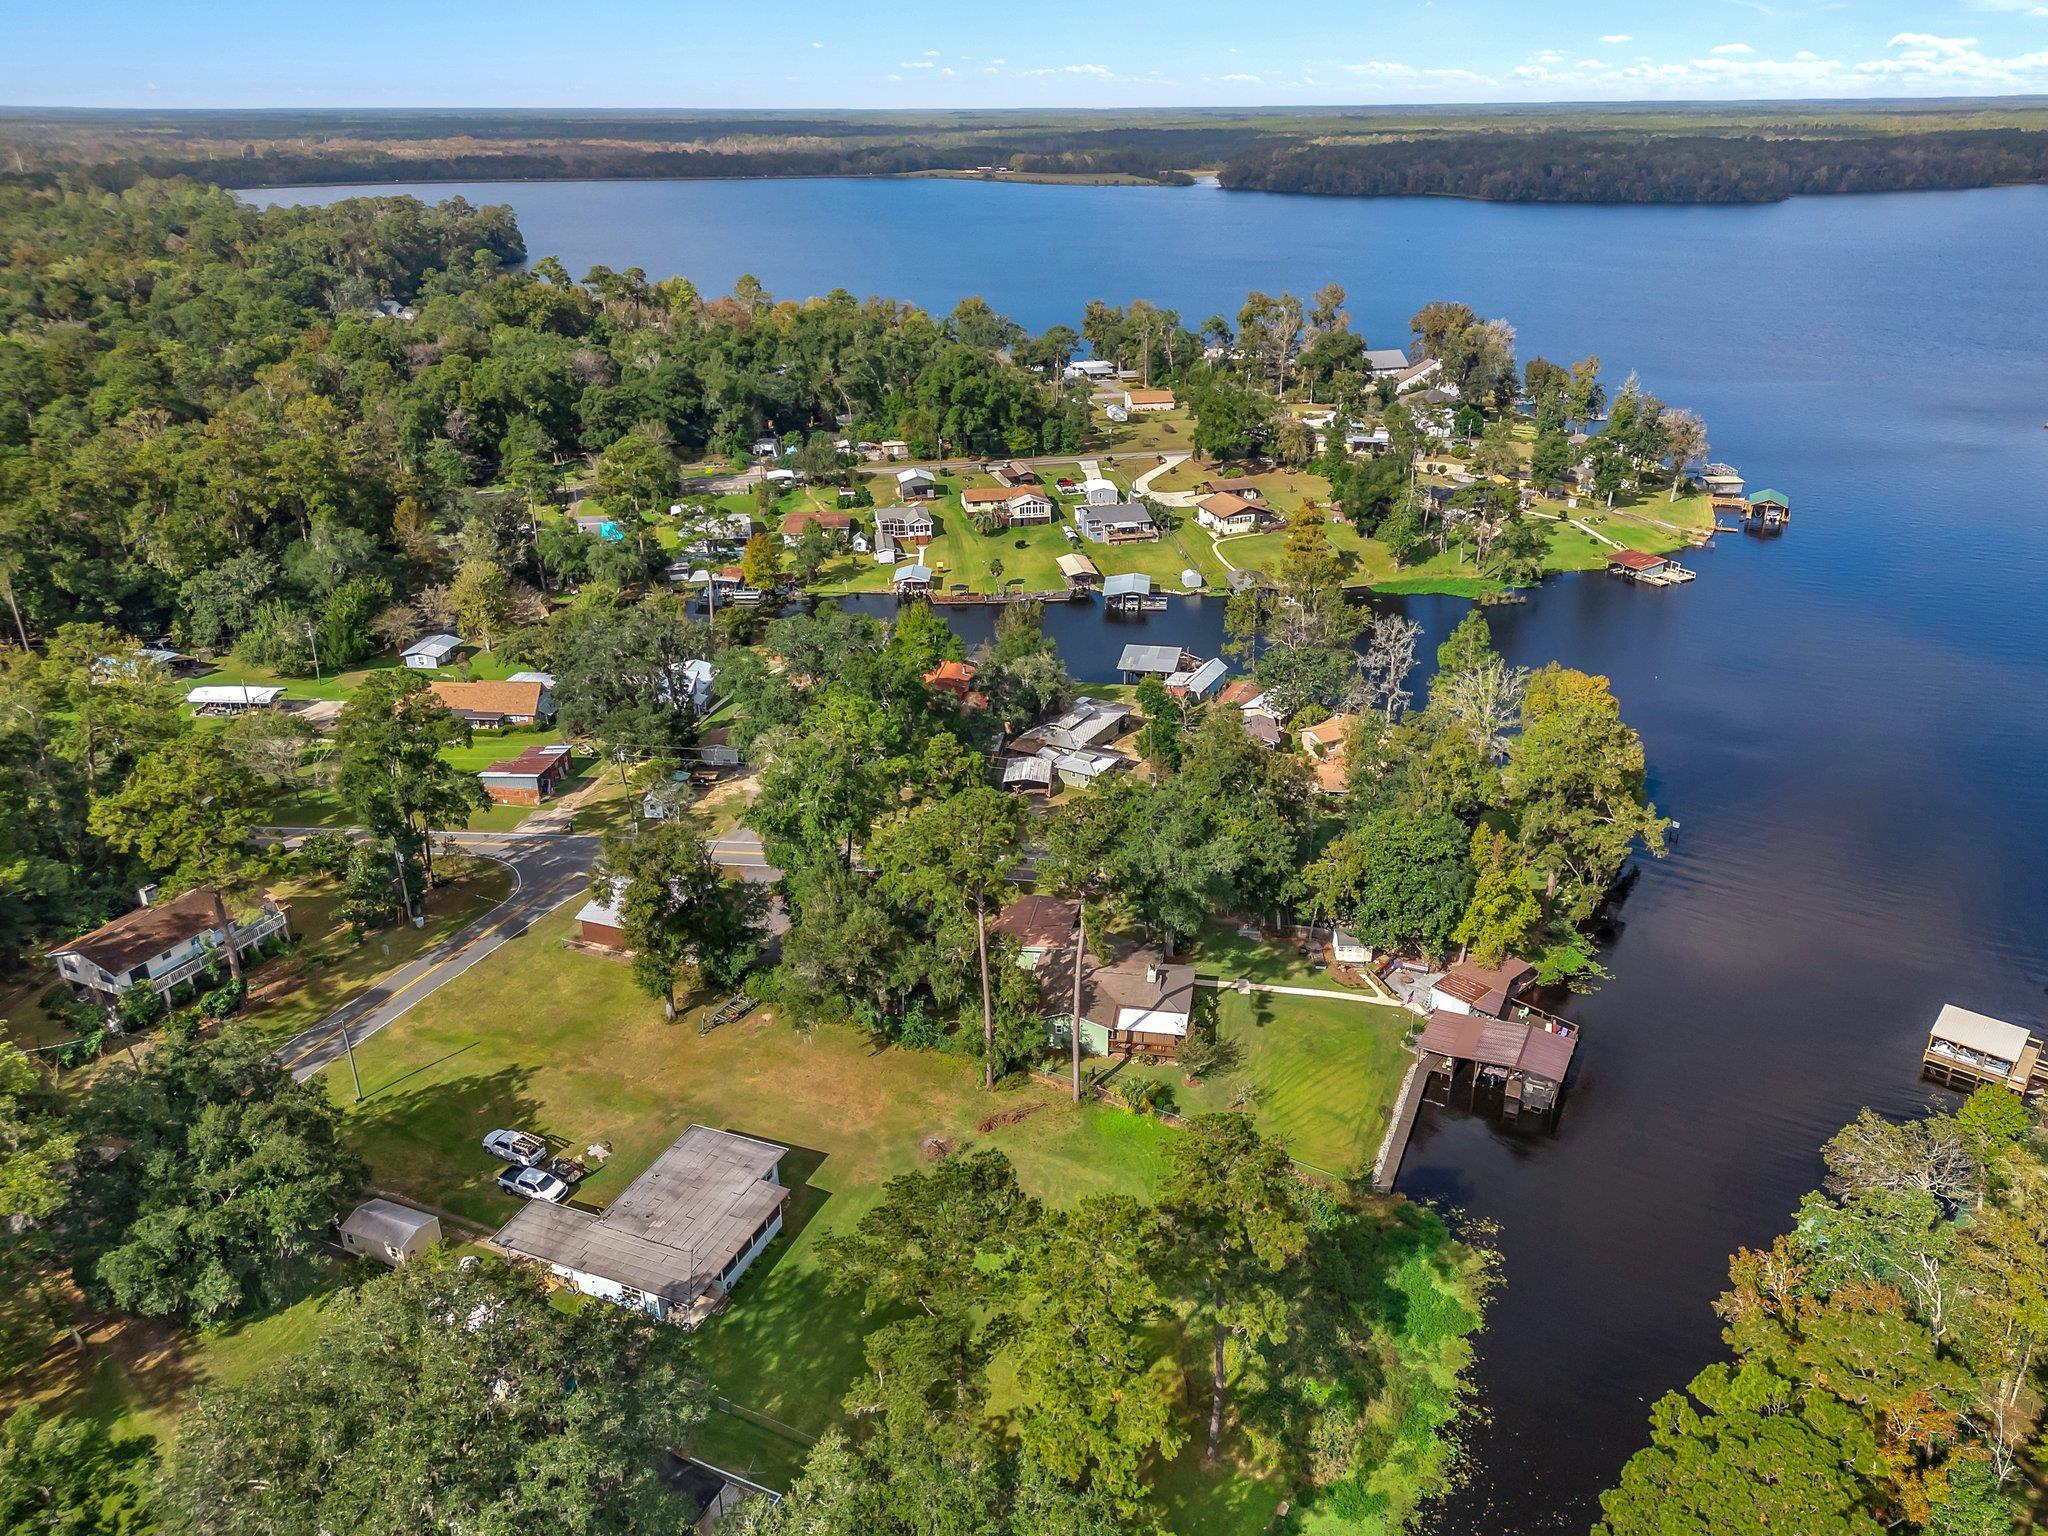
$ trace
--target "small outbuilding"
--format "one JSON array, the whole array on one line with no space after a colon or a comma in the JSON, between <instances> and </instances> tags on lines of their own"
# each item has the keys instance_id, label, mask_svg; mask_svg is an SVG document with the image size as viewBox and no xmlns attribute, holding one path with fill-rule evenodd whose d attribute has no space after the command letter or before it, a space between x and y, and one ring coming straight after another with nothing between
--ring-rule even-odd
<instances>
[{"instance_id":1,"label":"small outbuilding","mask_svg":"<svg viewBox=\"0 0 2048 1536\"><path fill-rule=\"evenodd\" d=\"M275 707L285 691L278 685L208 684L195 687L188 692L185 700L198 714L208 716L232 716L251 711Z\"/></svg>"},{"instance_id":2,"label":"small outbuilding","mask_svg":"<svg viewBox=\"0 0 2048 1536\"><path fill-rule=\"evenodd\" d=\"M373 1198L361 1203L340 1226L341 1246L351 1254L398 1267L442 1240L441 1224L437 1216L387 1199Z\"/></svg>"},{"instance_id":3,"label":"small outbuilding","mask_svg":"<svg viewBox=\"0 0 2048 1536\"><path fill-rule=\"evenodd\" d=\"M446 633L437 633L420 638L402 652L402 659L406 667L420 669L437 669L445 666L458 655L464 643L459 636Z\"/></svg>"}]
</instances>

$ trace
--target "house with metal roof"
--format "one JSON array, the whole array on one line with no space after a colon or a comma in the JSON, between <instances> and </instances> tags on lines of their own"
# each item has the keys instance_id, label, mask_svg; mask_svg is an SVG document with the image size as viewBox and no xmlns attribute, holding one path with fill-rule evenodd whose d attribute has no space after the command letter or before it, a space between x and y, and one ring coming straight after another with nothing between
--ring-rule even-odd
<instances>
[{"instance_id":1,"label":"house with metal roof","mask_svg":"<svg viewBox=\"0 0 2048 1536\"><path fill-rule=\"evenodd\" d=\"M279 685L208 684L198 686L188 691L184 701L202 716L230 716L253 710L270 708L277 705L285 690Z\"/></svg>"},{"instance_id":2,"label":"house with metal roof","mask_svg":"<svg viewBox=\"0 0 2048 1536\"><path fill-rule=\"evenodd\" d=\"M1090 501L1074 508L1075 526L1082 538L1094 542L1111 544L1159 539L1160 531L1150 509L1141 503L1103 502Z\"/></svg>"},{"instance_id":3,"label":"house with metal roof","mask_svg":"<svg viewBox=\"0 0 2048 1536\"><path fill-rule=\"evenodd\" d=\"M458 655L464 643L461 637L446 633L438 633L423 637L406 648L401 654L404 664L410 668L437 669L446 665Z\"/></svg>"},{"instance_id":4,"label":"house with metal roof","mask_svg":"<svg viewBox=\"0 0 2048 1536\"><path fill-rule=\"evenodd\" d=\"M543 1265L581 1293L692 1327L723 1308L734 1285L780 1231L789 1191L779 1179L787 1147L702 1125L692 1125L600 1213L531 1200L498 1231L494 1242L508 1253Z\"/></svg>"},{"instance_id":5,"label":"house with metal roof","mask_svg":"<svg viewBox=\"0 0 2048 1536\"><path fill-rule=\"evenodd\" d=\"M1180 670L1168 676L1166 683L1169 693L1181 700L1192 702L1202 702L1219 689L1228 672L1228 664L1220 658L1209 660L1192 669Z\"/></svg>"}]
</instances>

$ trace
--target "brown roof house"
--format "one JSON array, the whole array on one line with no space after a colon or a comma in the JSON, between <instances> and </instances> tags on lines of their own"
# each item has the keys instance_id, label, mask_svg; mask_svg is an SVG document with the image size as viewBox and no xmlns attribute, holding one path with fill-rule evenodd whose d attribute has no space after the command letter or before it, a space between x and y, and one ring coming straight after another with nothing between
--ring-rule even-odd
<instances>
[{"instance_id":1,"label":"brown roof house","mask_svg":"<svg viewBox=\"0 0 2048 1536\"><path fill-rule=\"evenodd\" d=\"M512 1254L543 1265L579 1292L691 1327L722 1309L733 1285L781 1230L788 1192L778 1170L787 1147L700 1125L692 1125L600 1213L538 1200L530 1201L496 1233L495 1244Z\"/></svg>"},{"instance_id":2,"label":"brown roof house","mask_svg":"<svg viewBox=\"0 0 2048 1536\"><path fill-rule=\"evenodd\" d=\"M1504 1017L1510 1005L1534 980L1534 968L1527 962L1511 957L1497 967L1487 967L1470 960L1460 961L1431 985L1429 1001L1432 1010L1460 1014L1471 1014L1497 1018Z\"/></svg>"},{"instance_id":3,"label":"brown roof house","mask_svg":"<svg viewBox=\"0 0 2048 1536\"><path fill-rule=\"evenodd\" d=\"M552 723L555 714L551 693L546 685L537 681L505 681L436 681L429 685L435 697L455 715L475 727L496 728Z\"/></svg>"},{"instance_id":4,"label":"brown roof house","mask_svg":"<svg viewBox=\"0 0 2048 1536\"><path fill-rule=\"evenodd\" d=\"M1316 787L1319 792L1330 794L1345 794L1348 788L1348 738L1357 718L1347 714L1340 714L1302 729L1298 734L1299 744L1314 766Z\"/></svg>"},{"instance_id":5,"label":"brown roof house","mask_svg":"<svg viewBox=\"0 0 2048 1536\"><path fill-rule=\"evenodd\" d=\"M477 775L485 790L494 803L537 806L556 791L569 772L571 748L565 743L548 743L527 748L516 757L492 764Z\"/></svg>"},{"instance_id":6,"label":"brown roof house","mask_svg":"<svg viewBox=\"0 0 2048 1536\"><path fill-rule=\"evenodd\" d=\"M1083 1049L1096 1055L1139 1054L1170 1057L1176 1055L1190 1028L1194 990L1194 967L1166 961L1155 947L1115 942L1106 961L1084 956L1081 991L1080 1032ZM1036 974L1052 1040L1063 1043L1073 1016L1073 966L1079 911L1074 902L1036 895L1019 898L1005 907L993 927L1018 946L1018 963Z\"/></svg>"},{"instance_id":7,"label":"brown roof house","mask_svg":"<svg viewBox=\"0 0 2048 1536\"><path fill-rule=\"evenodd\" d=\"M134 986L147 985L160 995L211 970L225 941L217 920L213 887L200 887L165 902L152 902L153 887L144 889L142 906L49 951L61 978L81 1000L110 1003ZM236 951L240 955L288 931L288 911L265 894L254 913L229 919Z\"/></svg>"}]
</instances>

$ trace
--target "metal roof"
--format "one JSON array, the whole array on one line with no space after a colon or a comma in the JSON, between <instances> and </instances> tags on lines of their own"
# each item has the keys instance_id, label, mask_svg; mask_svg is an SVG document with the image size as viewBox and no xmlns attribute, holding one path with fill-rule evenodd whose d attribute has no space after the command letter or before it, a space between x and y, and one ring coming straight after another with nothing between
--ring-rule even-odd
<instances>
[{"instance_id":1,"label":"metal roof","mask_svg":"<svg viewBox=\"0 0 2048 1536\"><path fill-rule=\"evenodd\" d=\"M498 1232L496 1242L511 1251L568 1270L604 1279L673 1302L688 1303L716 1283L724 1269L747 1249L756 1231L778 1212L790 1191L771 1180L786 1147L695 1124L672 1144L599 1215L542 1201L531 1201Z\"/></svg>"},{"instance_id":2,"label":"metal roof","mask_svg":"<svg viewBox=\"0 0 2048 1536\"><path fill-rule=\"evenodd\" d=\"M460 649L464 643L459 636L446 633L439 633L422 637L403 651L403 656L424 655L448 655Z\"/></svg>"},{"instance_id":3,"label":"metal roof","mask_svg":"<svg viewBox=\"0 0 2048 1536\"><path fill-rule=\"evenodd\" d=\"M1103 586L1104 596L1109 597L1128 595L1146 596L1150 594L1152 588L1151 577L1142 573L1120 573L1107 578Z\"/></svg>"},{"instance_id":4,"label":"metal roof","mask_svg":"<svg viewBox=\"0 0 2048 1536\"><path fill-rule=\"evenodd\" d=\"M372 1198L359 1205L342 1224L343 1231L365 1240L401 1248L421 1230L432 1227L438 1231L438 1218L431 1214L382 1198Z\"/></svg>"},{"instance_id":5,"label":"metal roof","mask_svg":"<svg viewBox=\"0 0 2048 1536\"><path fill-rule=\"evenodd\" d=\"M217 684L196 686L187 693L186 702L195 706L218 705L266 706L274 703L282 696L283 688L278 686Z\"/></svg>"},{"instance_id":6,"label":"metal roof","mask_svg":"<svg viewBox=\"0 0 2048 1536\"><path fill-rule=\"evenodd\" d=\"M1132 643L1124 646L1117 665L1119 672L1145 672L1169 675L1180 669L1182 652L1177 645L1152 645Z\"/></svg>"},{"instance_id":7,"label":"metal roof","mask_svg":"<svg viewBox=\"0 0 2048 1536\"><path fill-rule=\"evenodd\" d=\"M2028 1041L2029 1031L2025 1028L1951 1004L1944 1004L1931 1033L1936 1037L2006 1062L2017 1062Z\"/></svg>"}]
</instances>

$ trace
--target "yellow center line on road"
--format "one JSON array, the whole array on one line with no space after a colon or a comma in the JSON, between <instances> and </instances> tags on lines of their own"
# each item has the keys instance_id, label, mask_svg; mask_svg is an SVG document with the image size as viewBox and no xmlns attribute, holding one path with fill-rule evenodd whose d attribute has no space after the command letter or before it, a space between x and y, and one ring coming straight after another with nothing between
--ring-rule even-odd
<instances>
[{"instance_id":1,"label":"yellow center line on road","mask_svg":"<svg viewBox=\"0 0 2048 1536\"><path fill-rule=\"evenodd\" d=\"M501 920L472 941L439 960L366 1012L373 1013L387 1007L458 960L470 955L475 949L499 933L518 917L528 915L523 913L511 915ZM348 1025L329 1029L302 1050L281 1064L285 1070L291 1070L334 1040L344 1027L352 1029L355 1021L351 1020ZM555 909L550 905L541 915ZM551 894L555 887L550 887L546 894Z\"/></svg>"}]
</instances>

